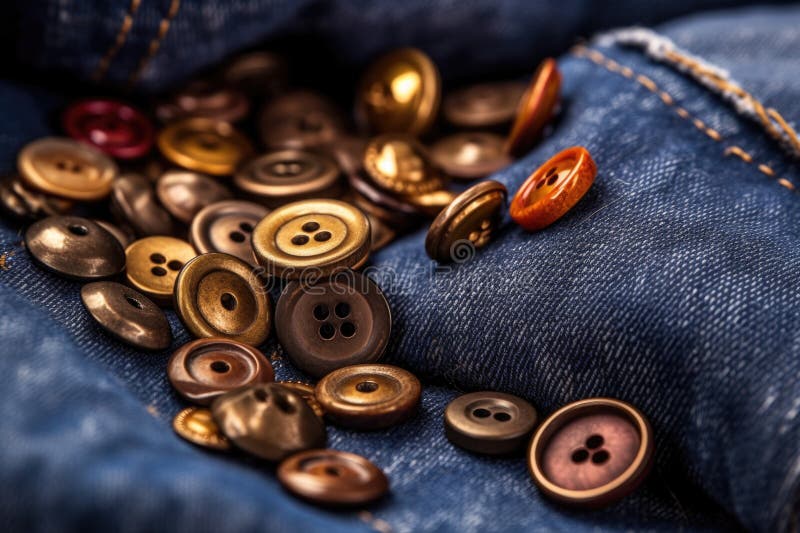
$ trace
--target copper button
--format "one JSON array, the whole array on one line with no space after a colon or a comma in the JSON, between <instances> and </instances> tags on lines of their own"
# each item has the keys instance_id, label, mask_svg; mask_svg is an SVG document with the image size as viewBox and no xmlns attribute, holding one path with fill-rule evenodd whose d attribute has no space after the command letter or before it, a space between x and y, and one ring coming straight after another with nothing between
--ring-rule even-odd
<instances>
[{"instance_id":1,"label":"copper button","mask_svg":"<svg viewBox=\"0 0 800 533\"><path fill-rule=\"evenodd\" d=\"M232 175L240 163L253 152L249 141L230 124L203 118L181 119L168 125L158 134L157 143L162 154L170 161L189 170L215 175Z\"/></svg>"},{"instance_id":2,"label":"copper button","mask_svg":"<svg viewBox=\"0 0 800 533\"><path fill-rule=\"evenodd\" d=\"M225 186L208 176L190 171L172 170L163 174L159 179L156 185L156 192L161 203L175 218L187 224L191 222L195 214L207 205L231 198L231 193Z\"/></svg>"},{"instance_id":3,"label":"copper button","mask_svg":"<svg viewBox=\"0 0 800 533\"><path fill-rule=\"evenodd\" d=\"M45 194L27 187L18 177L8 177L0 180L0 209L12 216L20 219L35 220L48 216L67 214L73 208L73 201Z\"/></svg>"},{"instance_id":4,"label":"copper button","mask_svg":"<svg viewBox=\"0 0 800 533\"><path fill-rule=\"evenodd\" d=\"M376 186L365 172L347 174L348 181L352 189L350 199L353 204L364 212L375 216L399 229L405 229L414 225L419 219L421 215L419 209L410 203L407 197L398 197Z\"/></svg>"},{"instance_id":5,"label":"copper button","mask_svg":"<svg viewBox=\"0 0 800 533\"><path fill-rule=\"evenodd\" d=\"M431 163L425 149L414 139L406 135L388 134L373 139L368 143L364 156L364 167L366 172L377 185L388 191L402 195L410 196L422 194L443 188L441 177Z\"/></svg>"},{"instance_id":6,"label":"copper button","mask_svg":"<svg viewBox=\"0 0 800 533\"><path fill-rule=\"evenodd\" d=\"M432 160L446 173L450 176L463 179L475 179L484 177L510 164L511 160L504 151L504 139L497 134L481 132L469 132L455 134L444 138L435 143L431 149Z\"/></svg>"},{"instance_id":7,"label":"copper button","mask_svg":"<svg viewBox=\"0 0 800 533\"><path fill-rule=\"evenodd\" d=\"M126 228L124 229L104 220L94 219L94 222L114 236L117 241L125 248L135 239L131 231Z\"/></svg>"},{"instance_id":8,"label":"copper button","mask_svg":"<svg viewBox=\"0 0 800 533\"><path fill-rule=\"evenodd\" d=\"M214 421L211 413L209 409L197 407L189 407L184 409L176 415L173 421L173 429L179 436L192 443L207 448L218 450L229 450L231 447L230 441L221 433L217 425Z\"/></svg>"},{"instance_id":9,"label":"copper button","mask_svg":"<svg viewBox=\"0 0 800 533\"><path fill-rule=\"evenodd\" d=\"M264 207L254 203L236 200L230 200L210 204L197 213L192 220L189 234L191 242L199 253L220 252L235 256L251 264L256 264L255 258L252 247L252 233L258 222L268 214L268 210Z\"/></svg>"},{"instance_id":10,"label":"copper button","mask_svg":"<svg viewBox=\"0 0 800 533\"><path fill-rule=\"evenodd\" d=\"M156 110L157 117L164 122L187 117L202 117L225 122L236 122L242 119L248 114L250 107L249 101L245 94L234 88L215 85L207 81L198 80L190 83L182 90L173 95L171 99L159 105Z\"/></svg>"},{"instance_id":11,"label":"copper button","mask_svg":"<svg viewBox=\"0 0 800 533\"><path fill-rule=\"evenodd\" d=\"M453 191L443 189L419 195L406 197L405 200L416 207L422 214L431 217L437 217L441 211L452 203L455 199L457 195Z\"/></svg>"},{"instance_id":12,"label":"copper button","mask_svg":"<svg viewBox=\"0 0 800 533\"><path fill-rule=\"evenodd\" d=\"M133 159L145 156L152 148L154 132L151 122L143 113L128 104L108 99L83 100L70 106L65 112L63 118L64 129L72 138L89 144L116 158L123 159Z\"/></svg>"},{"instance_id":13,"label":"copper button","mask_svg":"<svg viewBox=\"0 0 800 533\"><path fill-rule=\"evenodd\" d=\"M125 249L126 263L126 275L128 283L154 300L161 305L168 305L172 303L173 288L179 271L185 264L197 255L189 243L180 239L163 236L151 236L133 242Z\"/></svg>"},{"instance_id":14,"label":"copper button","mask_svg":"<svg viewBox=\"0 0 800 533\"><path fill-rule=\"evenodd\" d=\"M515 82L498 82L494 83L484 83L471 86L452 92L445 96L443 103L443 113L446 119L452 124L459 127L478 128L492 127L508 123L514 118L520 100L526 89L526 84Z\"/></svg>"},{"instance_id":15,"label":"copper button","mask_svg":"<svg viewBox=\"0 0 800 533\"><path fill-rule=\"evenodd\" d=\"M274 94L282 90L287 84L287 66L283 58L276 54L261 50L247 53L235 58L225 66L222 76L225 83L235 87L254 97L261 97Z\"/></svg>"},{"instance_id":16,"label":"copper button","mask_svg":"<svg viewBox=\"0 0 800 533\"><path fill-rule=\"evenodd\" d=\"M315 413L315 414L321 418L324 416L324 412L315 395L315 386L306 383L295 381L280 381L276 383L293 391L301 395Z\"/></svg>"},{"instance_id":17,"label":"copper button","mask_svg":"<svg viewBox=\"0 0 800 533\"><path fill-rule=\"evenodd\" d=\"M159 205L151 183L146 177L134 173L122 174L112 183L111 208L116 217L125 225L133 229L138 236L161 235L170 235L174 232L173 220L169 213Z\"/></svg>"},{"instance_id":18,"label":"copper button","mask_svg":"<svg viewBox=\"0 0 800 533\"><path fill-rule=\"evenodd\" d=\"M319 147L334 142L344 131L344 120L334 105L322 96L306 91L299 91L286 94L272 100L265 108L260 119L260 129L262 141L268 148L275 149L291 148L296 149L305 149Z\"/></svg>"},{"instance_id":19,"label":"copper button","mask_svg":"<svg viewBox=\"0 0 800 533\"><path fill-rule=\"evenodd\" d=\"M554 59L548 58L541 63L520 101L514 122L506 144L507 152L515 156L519 156L525 153L541 136L545 127L555 115L559 104L560 98L561 75Z\"/></svg>"}]
</instances>

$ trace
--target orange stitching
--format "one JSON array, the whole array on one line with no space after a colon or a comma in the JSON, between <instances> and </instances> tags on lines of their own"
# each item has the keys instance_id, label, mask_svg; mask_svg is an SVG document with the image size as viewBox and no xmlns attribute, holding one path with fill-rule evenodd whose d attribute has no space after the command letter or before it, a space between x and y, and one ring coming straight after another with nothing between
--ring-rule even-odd
<instances>
[{"instance_id":1,"label":"orange stitching","mask_svg":"<svg viewBox=\"0 0 800 533\"><path fill-rule=\"evenodd\" d=\"M774 170L768 166L764 164L758 164L758 169L763 173L769 176L774 176L775 174Z\"/></svg>"},{"instance_id":2,"label":"orange stitching","mask_svg":"<svg viewBox=\"0 0 800 533\"><path fill-rule=\"evenodd\" d=\"M725 150L724 155L727 156L733 154L740 158L747 163L752 163L752 156L741 148L737 146L730 146Z\"/></svg>"},{"instance_id":3,"label":"orange stitching","mask_svg":"<svg viewBox=\"0 0 800 533\"><path fill-rule=\"evenodd\" d=\"M180 8L180 0L171 0L171 4L167 13L159 24L159 30L157 35L150 43L147 55L141 60L137 69L129 78L129 84L132 85L136 83L150 61L155 56L168 32L172 21L177 14Z\"/></svg>"},{"instance_id":4,"label":"orange stitching","mask_svg":"<svg viewBox=\"0 0 800 533\"><path fill-rule=\"evenodd\" d=\"M111 65L112 61L125 43L128 35L133 25L134 18L141 4L141 0L131 0L129 9L124 18L121 26L114 41L101 59L92 75L93 81L100 81L105 76Z\"/></svg>"},{"instance_id":5,"label":"orange stitching","mask_svg":"<svg viewBox=\"0 0 800 533\"><path fill-rule=\"evenodd\" d=\"M794 184L784 178L779 178L778 182L785 187L793 191L795 188Z\"/></svg>"}]
</instances>

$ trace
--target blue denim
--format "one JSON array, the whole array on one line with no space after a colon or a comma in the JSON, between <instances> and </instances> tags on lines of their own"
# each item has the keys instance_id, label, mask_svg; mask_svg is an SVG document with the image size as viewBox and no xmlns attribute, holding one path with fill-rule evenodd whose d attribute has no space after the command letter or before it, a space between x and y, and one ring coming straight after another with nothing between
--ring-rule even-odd
<instances>
[{"instance_id":1,"label":"blue denim","mask_svg":"<svg viewBox=\"0 0 800 533\"><path fill-rule=\"evenodd\" d=\"M164 369L170 352L146 354L119 344L99 330L79 303L79 286L33 266L21 242L19 226L7 219L0 222L0 302L0 526L9 531L393 531L784 530L796 526L800 475L800 335L797 328L800 297L800 200L779 179L800 185L800 164L761 127L690 76L629 46L588 42L598 61L567 51L574 37L613 25L648 22L734 2L615 2L611 8L598 2L354 2L182 1L159 48L135 81L141 89L161 88L260 38L312 34L354 68L378 50L401 43L422 45L435 56L447 80L479 77L488 68L526 73L542 53L558 53L564 80L562 112L551 135L520 160L493 176L513 192L536 167L565 146L586 145L599 167L598 177L586 197L557 224L530 235L506 219L494 241L468 260L442 269L424 254L425 229L403 237L371 258L371 271L388 297L395 322L385 361L413 370L425 384L419 416L387 431L360 433L329 427L329 446L365 455L386 471L392 483L391 497L367 508L340 512L319 509L292 498L279 488L272 466L245 457L215 455L193 447L171 433L171 418L184 404L170 388ZM544 416L570 401L601 395L624 399L649 416L656 435L656 465L645 487L615 506L581 512L548 502L533 486L523 458L486 458L455 448L443 437L442 416L445 405L462 391L495 389L527 397ZM729 71L731 78L800 127L800 6L783 6L702 12L654 26L690 53ZM78 80L88 80L120 27L130 2L43 1L19 3L18 53L33 70L56 69ZM9 80L0 82L0 169L12 172L18 149L29 140L58 131L53 121L72 87L56 87L52 75L40 86ZM171 3L145 1L102 81L127 84ZM279 379L301 378L273 338L262 347L272 360ZM178 347L190 338L172 312L168 313Z\"/></svg>"}]
</instances>

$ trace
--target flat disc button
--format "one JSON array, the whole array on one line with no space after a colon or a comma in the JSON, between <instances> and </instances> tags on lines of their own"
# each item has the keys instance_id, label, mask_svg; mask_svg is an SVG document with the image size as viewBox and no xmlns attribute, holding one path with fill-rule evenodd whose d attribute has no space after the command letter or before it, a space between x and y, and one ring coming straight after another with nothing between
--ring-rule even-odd
<instances>
[{"instance_id":1,"label":"flat disc button","mask_svg":"<svg viewBox=\"0 0 800 533\"><path fill-rule=\"evenodd\" d=\"M516 115L506 143L506 151L513 156L519 156L527 152L542 135L545 127L551 120L556 113L560 100L561 75L554 59L548 58L540 64L523 96L520 100Z\"/></svg>"},{"instance_id":2,"label":"flat disc button","mask_svg":"<svg viewBox=\"0 0 800 533\"><path fill-rule=\"evenodd\" d=\"M322 96L306 91L297 91L277 97L266 106L260 118L260 130L262 140L267 147L273 149L306 149L319 147L333 143L344 131L344 120L335 106Z\"/></svg>"},{"instance_id":3,"label":"flat disc button","mask_svg":"<svg viewBox=\"0 0 800 533\"><path fill-rule=\"evenodd\" d=\"M181 118L192 117L201 117L224 122L236 122L242 119L248 114L250 107L249 101L245 95L235 88L219 86L209 82L199 80L190 83L183 89L175 94L171 99L159 105L156 110L156 114L161 121L167 122Z\"/></svg>"},{"instance_id":4,"label":"flat disc button","mask_svg":"<svg viewBox=\"0 0 800 533\"><path fill-rule=\"evenodd\" d=\"M152 148L154 137L154 129L149 119L137 109L125 103L107 99L97 99L78 102L70 106L63 115L63 126L68 135L77 140L91 145L114 157L121 159L132 159L145 156Z\"/></svg>"},{"instance_id":5,"label":"flat disc button","mask_svg":"<svg viewBox=\"0 0 800 533\"><path fill-rule=\"evenodd\" d=\"M446 119L452 124L459 127L478 128L488 128L508 123L514 118L521 98L526 89L526 84L515 82L499 82L473 85L453 92L445 96L443 103L443 113Z\"/></svg>"},{"instance_id":6,"label":"flat disc button","mask_svg":"<svg viewBox=\"0 0 800 533\"><path fill-rule=\"evenodd\" d=\"M126 173L115 179L112 185L111 208L115 216L125 225L133 229L137 235L143 236L156 235L169 235L173 233L174 227L172 217L157 201L155 192L151 183L146 177L133 173Z\"/></svg>"},{"instance_id":7,"label":"flat disc button","mask_svg":"<svg viewBox=\"0 0 800 533\"><path fill-rule=\"evenodd\" d=\"M192 220L190 231L190 240L199 253L219 252L229 254L249 263L255 266L256 262L252 247L252 234L255 227L268 213L268 209L260 205L250 202L235 200L229 200L211 204L199 211Z\"/></svg>"},{"instance_id":8,"label":"flat disc button","mask_svg":"<svg viewBox=\"0 0 800 533\"><path fill-rule=\"evenodd\" d=\"M173 290L178 273L186 263L196 256L196 252L188 242L176 238L163 236L151 236L133 242L125 249L126 263L126 276L129 284L161 305L168 305L172 303Z\"/></svg>"},{"instance_id":9,"label":"flat disc button","mask_svg":"<svg viewBox=\"0 0 800 533\"><path fill-rule=\"evenodd\" d=\"M431 147L431 158L449 176L462 179L475 179L484 177L510 164L511 160L504 151L504 139L500 136L492 133L478 132L453 134L438 141Z\"/></svg>"},{"instance_id":10,"label":"flat disc button","mask_svg":"<svg viewBox=\"0 0 800 533\"><path fill-rule=\"evenodd\" d=\"M67 214L73 207L73 202L59 197L42 193L27 186L17 177L8 177L0 180L0 209L14 217L27 220L36 220L46 216L63 215Z\"/></svg>"},{"instance_id":11,"label":"flat disc button","mask_svg":"<svg viewBox=\"0 0 800 533\"><path fill-rule=\"evenodd\" d=\"M228 188L210 177L196 172L177 170L172 170L164 173L158 180L156 186L156 193L163 206L176 218L185 224L189 224L197 212L206 206L216 202L230 199L232 196Z\"/></svg>"},{"instance_id":12,"label":"flat disc button","mask_svg":"<svg viewBox=\"0 0 800 533\"><path fill-rule=\"evenodd\" d=\"M157 139L158 148L168 160L187 169L214 175L232 175L242 161L252 153L252 147L249 141L230 124L205 118L188 118L171 123L162 130Z\"/></svg>"},{"instance_id":13,"label":"flat disc button","mask_svg":"<svg viewBox=\"0 0 800 533\"><path fill-rule=\"evenodd\" d=\"M225 451L231 449L230 441L221 433L217 425L214 421L209 409L197 407L187 407L176 415L173 421L173 429L180 436L186 440L196 445L215 450Z\"/></svg>"},{"instance_id":14,"label":"flat disc button","mask_svg":"<svg viewBox=\"0 0 800 533\"><path fill-rule=\"evenodd\" d=\"M372 139L368 144L364 154L364 168L370 177L377 185L386 190L401 195L410 196L422 194L443 188L443 183L439 175L433 167L425 150L416 140L409 136L394 134L388 134Z\"/></svg>"}]
</instances>

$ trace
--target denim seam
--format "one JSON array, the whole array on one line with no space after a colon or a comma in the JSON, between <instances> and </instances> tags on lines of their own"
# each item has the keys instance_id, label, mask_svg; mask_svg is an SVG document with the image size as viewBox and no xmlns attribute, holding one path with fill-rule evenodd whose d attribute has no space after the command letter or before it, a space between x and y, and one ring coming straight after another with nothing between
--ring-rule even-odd
<instances>
[{"instance_id":1,"label":"denim seam","mask_svg":"<svg viewBox=\"0 0 800 533\"><path fill-rule=\"evenodd\" d=\"M135 18L141 4L141 0L131 0L129 8L126 14L113 42L100 60L91 78L96 82L102 80L109 70L113 61L127 40L129 33L133 26Z\"/></svg>"},{"instance_id":2,"label":"denim seam","mask_svg":"<svg viewBox=\"0 0 800 533\"><path fill-rule=\"evenodd\" d=\"M382 519L375 517L371 511L363 510L358 513L359 519L371 527L371 528L380 533L392 533L394 530L388 522Z\"/></svg>"},{"instance_id":3,"label":"denim seam","mask_svg":"<svg viewBox=\"0 0 800 533\"><path fill-rule=\"evenodd\" d=\"M157 34L151 41L148 47L148 52L140 61L135 71L129 76L129 85L132 86L136 84L149 63L159 50L164 39L168 33L173 20L178 13L181 4L180 0L171 0L169 8L167 12L161 20L159 24L159 29Z\"/></svg>"}]
</instances>

